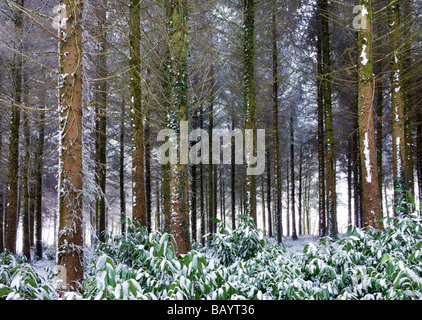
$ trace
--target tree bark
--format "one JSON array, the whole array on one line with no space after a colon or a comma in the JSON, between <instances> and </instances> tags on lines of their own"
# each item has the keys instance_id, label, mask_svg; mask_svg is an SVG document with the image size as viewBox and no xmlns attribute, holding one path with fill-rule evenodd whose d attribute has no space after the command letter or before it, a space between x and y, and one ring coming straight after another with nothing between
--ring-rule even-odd
<instances>
[{"instance_id":1,"label":"tree bark","mask_svg":"<svg viewBox=\"0 0 422 320\"><path fill-rule=\"evenodd\" d=\"M9 169L7 203L5 219L5 248L12 253L16 253L16 242L18 222L18 191L19 169L19 138L20 116L20 105L22 101L22 74L23 62L21 54L23 50L23 11L17 10L14 16L14 30L16 37L16 41L18 44L16 50L19 51L13 55L13 66L11 71L12 75L12 89L13 87L12 97L10 129L9 148ZM23 7L24 5L24 0L17 0L16 3Z\"/></svg>"},{"instance_id":2,"label":"tree bark","mask_svg":"<svg viewBox=\"0 0 422 320\"><path fill-rule=\"evenodd\" d=\"M391 91L392 117L393 121L392 126L393 154L393 174L395 193L395 204L396 210L401 210L402 201L404 201L405 195L405 169L406 161L404 125L404 106L402 86L403 86L402 75L402 59L399 51L401 47L400 21L399 2L394 0L389 0L389 17L391 56L390 66L391 72Z\"/></svg>"},{"instance_id":3,"label":"tree bark","mask_svg":"<svg viewBox=\"0 0 422 320\"><path fill-rule=\"evenodd\" d=\"M321 7L322 45L323 78L322 85L323 89L325 126L326 174L327 217L328 221L327 226L330 237L337 238L337 228L336 205L334 154L333 118L332 109L332 97L331 74L330 40L328 0L321 0Z\"/></svg>"},{"instance_id":4,"label":"tree bark","mask_svg":"<svg viewBox=\"0 0 422 320\"><path fill-rule=\"evenodd\" d=\"M317 140L318 142L318 212L319 232L319 236L323 237L327 235L326 215L326 196L325 173L325 140L324 117L324 106L323 83L323 72L322 49L322 28L319 29L317 35L317 85L317 104L318 126Z\"/></svg>"},{"instance_id":5,"label":"tree bark","mask_svg":"<svg viewBox=\"0 0 422 320\"><path fill-rule=\"evenodd\" d=\"M243 67L244 79L244 110L245 130L249 129L256 130L255 116L255 90L254 86L255 78L255 17L255 0L245 0L243 3L243 14L244 18L243 25L244 32L243 39L243 51L244 63ZM245 213L253 218L255 225L257 224L256 209L256 180L255 176L246 174L245 181ZM256 150L256 142L254 138L252 150L246 150L252 155L254 155ZM247 164L247 168L251 165Z\"/></svg>"},{"instance_id":6,"label":"tree bark","mask_svg":"<svg viewBox=\"0 0 422 320\"><path fill-rule=\"evenodd\" d=\"M275 219L277 238L277 242L281 244L282 238L282 234L281 195L280 156L279 131L279 125L278 96L279 88L278 65L277 36L277 26L276 7L274 2L274 10L272 14L272 71L273 83L272 87L273 103L273 129L274 151L274 170L275 200ZM269 218L271 218L270 214Z\"/></svg>"},{"instance_id":7,"label":"tree bark","mask_svg":"<svg viewBox=\"0 0 422 320\"><path fill-rule=\"evenodd\" d=\"M374 94L373 56L372 23L372 0L365 0L360 2L368 14L361 19L366 19L366 23L359 29L358 40L358 53L360 53L358 60L358 112L359 126L360 148L361 169L364 215L364 227L382 228L380 209L382 202L381 195L379 191L377 160L375 138L374 117L375 113L373 108Z\"/></svg>"},{"instance_id":8,"label":"tree bark","mask_svg":"<svg viewBox=\"0 0 422 320\"><path fill-rule=\"evenodd\" d=\"M294 139L294 125L293 114L290 119L290 171L291 179L290 183L291 187L291 206L292 228L292 240L297 240L296 222L295 201L295 162Z\"/></svg>"},{"instance_id":9,"label":"tree bark","mask_svg":"<svg viewBox=\"0 0 422 320\"><path fill-rule=\"evenodd\" d=\"M106 193L106 179L107 159L106 154L107 132L106 134L107 124L107 119L106 115L107 107L107 82L105 79L107 76L107 57L106 24L107 1L103 1L97 4L98 6L96 10L98 19L99 26L97 35L101 35L98 39L98 48L99 52L97 63L97 72L99 79L101 79L97 85L96 96L96 169L98 184L100 191L97 197L97 201L96 208L98 220L97 222L98 226L97 235L100 242L105 242L106 238L106 201L105 197Z\"/></svg>"},{"instance_id":10,"label":"tree bark","mask_svg":"<svg viewBox=\"0 0 422 320\"><path fill-rule=\"evenodd\" d=\"M132 210L133 220L137 222L142 226L147 226L145 186L145 172L144 149L144 117L142 108L141 67L141 58L140 39L141 35L140 30L140 0L130 0L130 33L129 37L130 41L130 70L131 117L132 141L132 187L133 201Z\"/></svg>"},{"instance_id":11,"label":"tree bark","mask_svg":"<svg viewBox=\"0 0 422 320\"><path fill-rule=\"evenodd\" d=\"M29 262L31 258L30 251L30 213L29 209L30 205L30 193L29 189L30 179L30 163L31 163L29 150L31 143L30 131L29 124L29 118L26 112L23 115L23 126L25 145L25 152L23 156L22 177L22 182L23 204L22 208L23 214L22 216L23 220L23 235L22 252L27 259Z\"/></svg>"},{"instance_id":12,"label":"tree bark","mask_svg":"<svg viewBox=\"0 0 422 320\"><path fill-rule=\"evenodd\" d=\"M124 164L125 156L125 126L124 122L125 108L125 103L122 101L121 108L120 136L119 165L119 191L120 205L121 227L121 233L123 236L126 232L126 206L125 183L125 162Z\"/></svg>"},{"instance_id":13,"label":"tree bark","mask_svg":"<svg viewBox=\"0 0 422 320\"><path fill-rule=\"evenodd\" d=\"M171 61L169 70L171 77L170 105L171 129L175 128L179 136L179 141L185 138L181 136L181 121L188 121L189 115L187 92L187 56L188 52L187 31L188 8L186 0L168 0L166 8L167 12L169 36L170 43L169 44ZM177 247L175 251L177 255L187 253L190 249L188 187L189 189L189 165L180 162L179 164L171 164L171 207L172 211L171 220L171 230L176 242ZM179 160L182 160L182 151L180 147L178 150Z\"/></svg>"},{"instance_id":14,"label":"tree bark","mask_svg":"<svg viewBox=\"0 0 422 320\"><path fill-rule=\"evenodd\" d=\"M59 89L60 146L59 185L59 218L58 251L57 263L58 267L58 292L79 290L83 279L83 237L82 228L83 224L82 207L82 199L83 195L82 184L82 53L82 30L81 26L83 1L79 0L63 0L62 4L64 5L68 18L63 29L59 30L60 39L59 46Z\"/></svg>"}]
</instances>

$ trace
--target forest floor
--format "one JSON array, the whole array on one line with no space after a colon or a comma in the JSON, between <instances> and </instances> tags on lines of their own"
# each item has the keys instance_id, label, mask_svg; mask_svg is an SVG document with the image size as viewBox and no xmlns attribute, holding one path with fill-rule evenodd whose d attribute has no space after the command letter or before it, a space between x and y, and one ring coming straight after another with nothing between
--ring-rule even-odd
<instances>
[{"instance_id":1,"label":"forest floor","mask_svg":"<svg viewBox=\"0 0 422 320\"><path fill-rule=\"evenodd\" d=\"M320 236L312 235L304 235L300 236L299 235L297 240L292 240L291 236L284 236L282 240L285 248L288 255L295 254L300 254L303 252L303 248L310 242L317 244ZM54 269L55 265L55 259L48 259L44 257L43 259L39 260L32 260L31 264L36 272L44 278L48 275L45 268L49 267L50 269ZM269 245L277 244L276 238L272 237L267 237L265 238ZM340 234L337 236L341 239L347 237L347 234ZM89 249L88 255L92 254Z\"/></svg>"}]
</instances>

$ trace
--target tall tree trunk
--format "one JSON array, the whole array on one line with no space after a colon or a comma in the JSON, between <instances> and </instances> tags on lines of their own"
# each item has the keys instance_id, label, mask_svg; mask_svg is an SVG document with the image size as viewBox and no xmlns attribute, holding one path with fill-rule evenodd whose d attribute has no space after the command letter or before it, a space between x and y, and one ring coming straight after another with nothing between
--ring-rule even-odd
<instances>
[{"instance_id":1,"label":"tall tree trunk","mask_svg":"<svg viewBox=\"0 0 422 320\"><path fill-rule=\"evenodd\" d=\"M236 227L236 177L235 150L235 139L233 138L231 142L231 211L232 229L233 231ZM232 117L231 122L231 129L234 130L235 123L234 122L234 111L231 116Z\"/></svg>"},{"instance_id":2,"label":"tall tree trunk","mask_svg":"<svg viewBox=\"0 0 422 320\"><path fill-rule=\"evenodd\" d=\"M123 236L126 232L126 206L125 183L125 162L124 164L125 156L125 123L124 119L125 111L125 103L122 101L121 108L120 136L119 165L119 192L120 204L121 226L121 233Z\"/></svg>"},{"instance_id":3,"label":"tall tree trunk","mask_svg":"<svg viewBox=\"0 0 422 320\"><path fill-rule=\"evenodd\" d=\"M170 191L171 193L170 187L171 179L170 164L168 163L162 166L163 175L162 186L163 211L164 219L164 230L167 234L171 232L171 200Z\"/></svg>"},{"instance_id":4,"label":"tall tree trunk","mask_svg":"<svg viewBox=\"0 0 422 320\"><path fill-rule=\"evenodd\" d=\"M389 17L391 56L390 66L391 70L391 91L392 117L393 121L392 126L393 152L393 177L395 185L395 204L396 210L401 210L401 202L405 200L405 167L406 161L404 125L404 106L402 86L403 86L402 75L402 64L401 55L399 51L401 47L400 21L399 2L394 0L389 0Z\"/></svg>"},{"instance_id":5,"label":"tall tree trunk","mask_svg":"<svg viewBox=\"0 0 422 320\"><path fill-rule=\"evenodd\" d=\"M350 232L352 225L352 190L353 186L352 184L353 164L353 155L352 157L353 151L353 138L349 136L348 143L347 165L347 174L348 196L348 205L347 203L348 211L348 232Z\"/></svg>"},{"instance_id":6,"label":"tall tree trunk","mask_svg":"<svg viewBox=\"0 0 422 320\"><path fill-rule=\"evenodd\" d=\"M337 238L336 198L335 187L334 146L333 125L332 102L331 73L330 41L328 0L321 0L321 7L322 45L323 78L322 84L323 88L325 127L325 134L326 166L326 178L327 206L328 230L330 237Z\"/></svg>"},{"instance_id":7,"label":"tall tree trunk","mask_svg":"<svg viewBox=\"0 0 422 320\"><path fill-rule=\"evenodd\" d=\"M255 90L254 86L255 78L255 16L255 0L245 0L243 3L243 14L244 18L243 25L244 30L243 41L243 49L244 63L243 67L244 77L244 112L245 128L246 130L251 129L255 131L256 127L255 118ZM256 214L256 181L255 176L246 174L245 183L245 207L246 215L250 215L257 225ZM246 150L246 157L254 155L256 150L256 142L254 138L252 150ZM250 164L247 163L246 167L249 168Z\"/></svg>"},{"instance_id":8,"label":"tall tree trunk","mask_svg":"<svg viewBox=\"0 0 422 320\"><path fill-rule=\"evenodd\" d=\"M33 202L35 202L35 226L36 224L35 233L35 255L37 259L42 259L43 250L42 247L42 241L43 233L42 235L43 216L42 212L43 208L43 174L44 160L43 162L44 154L45 126L44 122L45 120L45 108L43 107L40 111L39 115L37 152L36 167L35 176L36 182Z\"/></svg>"},{"instance_id":9,"label":"tall tree trunk","mask_svg":"<svg viewBox=\"0 0 422 320\"><path fill-rule=\"evenodd\" d=\"M23 11L17 10L14 15L14 31L16 36L17 50L13 57L12 76L12 89L13 87L12 98L9 146L9 169L7 203L5 221L5 248L11 252L16 254L16 242L18 222L18 190L19 168L19 138L20 116L20 105L22 101L22 72L23 62L21 54L23 50ZM23 7L24 5L24 0L17 0L16 3Z\"/></svg>"},{"instance_id":10,"label":"tall tree trunk","mask_svg":"<svg viewBox=\"0 0 422 320\"><path fill-rule=\"evenodd\" d=\"M380 209L382 202L381 195L379 190L377 160L375 140L374 115L373 103L374 99L374 85L372 48L373 44L372 35L372 0L364 0L360 2L367 14L361 18L366 19L366 23L362 24L358 36L358 51L360 55L358 59L358 109L360 148L362 189L364 212L364 227L382 228Z\"/></svg>"},{"instance_id":11,"label":"tall tree trunk","mask_svg":"<svg viewBox=\"0 0 422 320\"><path fill-rule=\"evenodd\" d=\"M132 185L133 203L132 208L133 220L139 222L141 226L147 226L145 189L144 134L144 117L142 108L141 67L141 58L140 39L141 35L140 30L140 0L131 0L130 3L130 71L131 117L132 139Z\"/></svg>"},{"instance_id":12,"label":"tall tree trunk","mask_svg":"<svg viewBox=\"0 0 422 320\"><path fill-rule=\"evenodd\" d=\"M265 175L261 175L261 202L262 222L262 227L263 237L265 237L265 200L265 191L264 184L265 186L264 179L265 181L264 176Z\"/></svg>"},{"instance_id":13,"label":"tall tree trunk","mask_svg":"<svg viewBox=\"0 0 422 320\"><path fill-rule=\"evenodd\" d=\"M276 8L275 1L272 16L272 72L273 82L272 86L273 104L273 129L274 151L274 162L275 206L275 219L277 238L277 242L281 244L282 238L282 234L281 197L280 155L279 132L279 127L278 96L279 88L278 65L277 35L277 25ZM269 218L271 218L270 214Z\"/></svg>"},{"instance_id":14,"label":"tall tree trunk","mask_svg":"<svg viewBox=\"0 0 422 320\"><path fill-rule=\"evenodd\" d=\"M291 182L290 180L291 188L291 205L292 227L292 240L297 240L296 222L295 201L295 162L294 139L294 125L293 114L290 119L290 170Z\"/></svg>"},{"instance_id":15,"label":"tall tree trunk","mask_svg":"<svg viewBox=\"0 0 422 320\"><path fill-rule=\"evenodd\" d=\"M290 182L291 175L289 174L290 166L290 161L288 158L286 161L286 170L285 168L286 174L286 185L287 183L286 190L286 200L287 204L286 209L287 230L286 235L289 236L290 236L290 229L291 231L290 224L290 209L291 191L290 193L291 187L291 180Z\"/></svg>"},{"instance_id":16,"label":"tall tree trunk","mask_svg":"<svg viewBox=\"0 0 422 320\"><path fill-rule=\"evenodd\" d=\"M417 114L416 127L417 131L416 132L416 166L418 182L419 197L420 209L422 209L422 104L421 102L416 110Z\"/></svg>"},{"instance_id":17,"label":"tall tree trunk","mask_svg":"<svg viewBox=\"0 0 422 320\"><path fill-rule=\"evenodd\" d=\"M0 252L1 254L4 250L4 208L3 204L4 200L4 191L2 185L0 185ZM2 139L3 139L1 129L0 131L0 156L2 153L2 146L3 148Z\"/></svg>"},{"instance_id":18,"label":"tall tree trunk","mask_svg":"<svg viewBox=\"0 0 422 320\"><path fill-rule=\"evenodd\" d=\"M376 146L377 160L379 191L382 196L383 176L383 140L384 142L383 135L383 119L382 121L383 113L383 96L384 90L382 80L381 68L382 68L380 63L377 63L379 73L378 71L376 82L377 94L377 107L376 114L377 118L376 125ZM382 204L380 208L381 215L382 215L383 209Z\"/></svg>"},{"instance_id":19,"label":"tall tree trunk","mask_svg":"<svg viewBox=\"0 0 422 320\"><path fill-rule=\"evenodd\" d=\"M204 247L205 243L205 239L204 237L206 233L206 221L205 217L206 213L205 206L205 198L204 177L204 164L201 162L199 167L200 171L200 203L201 225L200 235L201 239L201 243ZM200 112L200 128L203 128L204 124L204 114L203 105L201 105Z\"/></svg>"},{"instance_id":20,"label":"tall tree trunk","mask_svg":"<svg viewBox=\"0 0 422 320\"><path fill-rule=\"evenodd\" d=\"M158 178L156 181L156 215L155 219L156 223L156 230L160 230L161 228L161 219L160 200L160 184Z\"/></svg>"},{"instance_id":21,"label":"tall tree trunk","mask_svg":"<svg viewBox=\"0 0 422 320\"><path fill-rule=\"evenodd\" d=\"M106 201L105 197L106 193L106 158L107 160L106 153L107 133L106 135L107 123L106 111L107 109L107 82L105 79L107 76L107 45L105 29L107 28L106 23L107 1L103 1L97 4L98 6L96 10L99 24L97 35L102 35L98 37L98 48L99 52L97 64L97 73L100 80L97 85L96 98L96 171L100 192L97 198L97 202L96 206L98 221L97 220L98 226L97 233L99 241L105 242L106 238Z\"/></svg>"},{"instance_id":22,"label":"tall tree trunk","mask_svg":"<svg viewBox=\"0 0 422 320\"><path fill-rule=\"evenodd\" d=\"M267 222L268 226L267 228L268 232L267 233L269 237L273 237L272 226L272 212L271 207L272 197L271 186L272 188L271 181L271 174L270 155L270 151L268 151L266 156L267 162L266 166L267 170Z\"/></svg>"},{"instance_id":23,"label":"tall tree trunk","mask_svg":"<svg viewBox=\"0 0 422 320\"><path fill-rule=\"evenodd\" d=\"M216 218L214 215L215 210L214 208L215 204L214 197L214 190L216 187L216 182L214 178L214 167L211 162L212 156L212 139L209 140L209 155L210 163L208 167L208 221L209 233L215 233L215 224L211 219ZM209 116L209 120L208 133L209 137L212 137L212 132L214 125L214 69L212 64L210 71L211 72L210 79L210 95Z\"/></svg>"},{"instance_id":24,"label":"tall tree trunk","mask_svg":"<svg viewBox=\"0 0 422 320\"><path fill-rule=\"evenodd\" d=\"M30 178L30 153L29 149L31 144L29 123L29 119L28 115L25 111L23 114L23 126L25 145L25 154L23 155L22 178L23 207L22 205L23 213L22 217L23 219L23 234L22 252L29 262L31 258L30 253L30 213L29 209L30 203L30 194L29 190Z\"/></svg>"},{"instance_id":25,"label":"tall tree trunk","mask_svg":"<svg viewBox=\"0 0 422 320\"><path fill-rule=\"evenodd\" d=\"M322 28L319 29L317 35L317 104L318 126L317 140L318 142L318 206L319 236L323 237L327 235L326 210L326 197L325 174L325 140L324 117L324 106L323 83L323 72L322 49Z\"/></svg>"},{"instance_id":26,"label":"tall tree trunk","mask_svg":"<svg viewBox=\"0 0 422 320\"><path fill-rule=\"evenodd\" d=\"M412 81L410 73L412 66L411 48L412 34L410 21L412 21L411 6L411 0L402 0L403 14L403 18L406 22L404 25L404 32L403 39L404 37L403 52L403 96L404 100L403 104L404 110L404 128L405 162L406 160L405 169L405 188L414 198L414 161L412 137L412 109L413 105L412 96ZM412 212L411 204L408 202L408 210Z\"/></svg>"},{"instance_id":27,"label":"tall tree trunk","mask_svg":"<svg viewBox=\"0 0 422 320\"><path fill-rule=\"evenodd\" d=\"M191 180L191 225L192 239L193 241L197 241L197 178L197 166L194 164L190 166L192 179ZM192 118L192 127L196 128L198 125L198 117L200 116L197 111L194 116ZM195 142L192 142L191 145L195 144Z\"/></svg>"},{"instance_id":28,"label":"tall tree trunk","mask_svg":"<svg viewBox=\"0 0 422 320\"><path fill-rule=\"evenodd\" d=\"M82 231L83 221L82 210L83 206L82 199L83 195L82 184L82 53L82 30L81 25L83 0L62 0L67 14L67 20L64 28L59 31L60 40L59 45L59 103L60 135L59 192L59 218L58 251L57 263L58 267L58 292L79 290L83 279L83 235Z\"/></svg>"},{"instance_id":29,"label":"tall tree trunk","mask_svg":"<svg viewBox=\"0 0 422 320\"><path fill-rule=\"evenodd\" d=\"M361 165L359 153L359 146L358 148L359 140L359 131L358 122L356 119L354 122L353 147L353 164L354 168L353 173L354 195L354 211L355 227L360 228L361 226L360 220L361 210L360 211L361 205L361 177L360 173L361 169Z\"/></svg>"},{"instance_id":30,"label":"tall tree trunk","mask_svg":"<svg viewBox=\"0 0 422 320\"><path fill-rule=\"evenodd\" d=\"M183 139L187 143L187 137L182 137L181 131L181 125L182 121L186 122L189 118L189 112L187 94L187 56L188 52L187 31L188 9L186 0L168 0L166 8L167 12L169 36L169 42L171 62L169 71L171 75L170 114L171 119L170 128L172 129L176 128L179 135L180 146ZM187 253L190 248L189 219L189 203L188 198L189 176L189 167L187 163L180 162L179 164L171 164L171 208L172 212L171 221L171 230L176 242L177 247L175 251L177 255ZM182 160L184 150L178 149L179 160Z\"/></svg>"},{"instance_id":31,"label":"tall tree trunk","mask_svg":"<svg viewBox=\"0 0 422 320\"><path fill-rule=\"evenodd\" d=\"M147 105L145 113L146 122L145 127L144 142L145 140L145 189L146 209L146 213L147 229L150 233L152 229L152 221L151 217L152 211L152 202L151 197L152 193L151 178L151 159L150 126L148 122L150 111L149 100L150 102L149 93L147 95Z\"/></svg>"},{"instance_id":32,"label":"tall tree trunk","mask_svg":"<svg viewBox=\"0 0 422 320\"><path fill-rule=\"evenodd\" d=\"M299 153L299 176L298 178L299 182L298 191L298 220L299 224L298 225L298 230L299 236L302 235L303 226L302 225L302 218L303 214L302 209L302 185L303 175L302 177L303 169L303 146L301 145Z\"/></svg>"}]
</instances>

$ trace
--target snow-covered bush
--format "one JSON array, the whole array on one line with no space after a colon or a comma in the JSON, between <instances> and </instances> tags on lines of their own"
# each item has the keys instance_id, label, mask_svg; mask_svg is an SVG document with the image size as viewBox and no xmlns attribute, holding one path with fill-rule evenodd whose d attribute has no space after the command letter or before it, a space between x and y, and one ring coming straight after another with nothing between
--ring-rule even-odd
<instances>
[{"instance_id":1,"label":"snow-covered bush","mask_svg":"<svg viewBox=\"0 0 422 320\"><path fill-rule=\"evenodd\" d=\"M0 299L13 300L33 299L44 300L48 300L57 298L55 291L50 278L46 279L41 278L35 271L31 265L27 263L25 257L11 254L7 252L0 253Z\"/></svg>"},{"instance_id":2,"label":"snow-covered bush","mask_svg":"<svg viewBox=\"0 0 422 320\"><path fill-rule=\"evenodd\" d=\"M252 216L238 215L240 224L233 231L229 227L225 227L221 221L215 219L218 223L218 232L212 235L211 246L212 246L214 255L218 258L223 265L227 266L234 263L237 260L247 260L256 256L264 247L264 240L260 239L259 232L255 227Z\"/></svg>"},{"instance_id":3,"label":"snow-covered bush","mask_svg":"<svg viewBox=\"0 0 422 320\"><path fill-rule=\"evenodd\" d=\"M422 225L420 215L414 214L388 220L389 227L382 231L369 228L365 230L353 229L348 237L335 241L327 237L306 245L301 253L288 254L283 245L263 245L255 228L246 221L233 231L222 230L212 238L210 247L201 248L176 257L174 251L174 240L169 234L157 232L147 233L144 228L132 228L126 238L113 238L109 245L98 245L96 255L87 266L81 294L67 293L63 299L267 299L397 299L422 299ZM53 290L52 281L38 276L29 265L12 255L2 254L0 274L0 298L17 299L58 299Z\"/></svg>"}]
</instances>

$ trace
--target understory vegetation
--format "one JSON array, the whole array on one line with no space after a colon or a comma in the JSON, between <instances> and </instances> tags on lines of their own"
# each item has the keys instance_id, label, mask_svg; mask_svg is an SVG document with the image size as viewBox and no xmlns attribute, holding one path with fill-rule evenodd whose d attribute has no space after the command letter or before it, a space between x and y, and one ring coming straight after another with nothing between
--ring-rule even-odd
<instances>
[{"instance_id":1,"label":"understory vegetation","mask_svg":"<svg viewBox=\"0 0 422 320\"><path fill-rule=\"evenodd\" d=\"M67 293L60 299L214 299L322 299L422 299L422 226L420 214L416 213L388 220L388 227L382 231L371 228L364 230L352 228L348 237L335 241L327 237L321 239L316 243L308 243L300 253L288 254L283 245L273 245L261 239L257 230L249 218L242 216L238 226L234 231L220 224L218 232L209 237L209 246L203 247L196 243L189 253L175 257L175 241L171 235L157 231L148 234L145 228L131 224L125 236L111 236L109 243L99 243L90 251L85 267L86 276L79 293ZM0 269L0 299L59 299L55 287L55 272L47 268L44 276L37 274L32 266L19 256L2 253Z\"/></svg>"}]
</instances>

